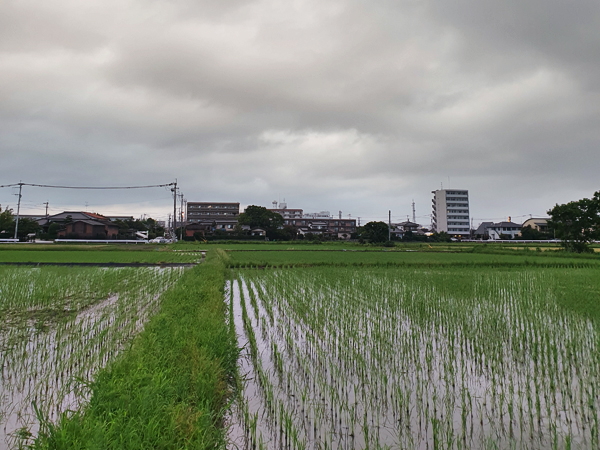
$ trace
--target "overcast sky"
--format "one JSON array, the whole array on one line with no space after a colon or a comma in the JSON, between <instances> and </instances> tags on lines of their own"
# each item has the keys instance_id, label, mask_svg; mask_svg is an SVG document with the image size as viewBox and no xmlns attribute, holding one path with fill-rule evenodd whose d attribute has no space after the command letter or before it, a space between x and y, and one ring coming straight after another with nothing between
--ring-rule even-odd
<instances>
[{"instance_id":1,"label":"overcast sky","mask_svg":"<svg viewBox=\"0 0 600 450\"><path fill-rule=\"evenodd\" d=\"M0 185L17 182L85 186L115 186L161 184L177 180L188 201L233 201L270 207L274 199L309 212L325 210L367 220L385 220L390 209L395 222L407 219L414 198L418 223L430 223L432 190L442 187L468 189L474 226L483 221L544 215L552 205L591 196L600 186L600 2L596 0L502 0L203 0L2 0L0 6ZM165 218L173 208L168 188L125 191L77 191L24 187L22 213L40 212L48 200L51 213L69 209ZM0 205L17 208L13 188L1 188Z\"/></svg>"}]
</instances>

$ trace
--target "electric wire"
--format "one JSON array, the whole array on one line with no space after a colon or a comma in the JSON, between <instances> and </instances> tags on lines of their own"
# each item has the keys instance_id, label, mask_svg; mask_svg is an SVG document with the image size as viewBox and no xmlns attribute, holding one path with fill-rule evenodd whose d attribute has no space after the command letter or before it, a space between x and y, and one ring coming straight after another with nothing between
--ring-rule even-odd
<instances>
[{"instance_id":1,"label":"electric wire","mask_svg":"<svg viewBox=\"0 0 600 450\"><path fill-rule=\"evenodd\" d=\"M172 182L167 184L148 185L138 186L69 186L53 185L49 185L26 183L17 183L5 185L0 185L0 188L8 187L25 186L48 188L68 189L105 190L133 189L155 188L172 186L176 183Z\"/></svg>"}]
</instances>

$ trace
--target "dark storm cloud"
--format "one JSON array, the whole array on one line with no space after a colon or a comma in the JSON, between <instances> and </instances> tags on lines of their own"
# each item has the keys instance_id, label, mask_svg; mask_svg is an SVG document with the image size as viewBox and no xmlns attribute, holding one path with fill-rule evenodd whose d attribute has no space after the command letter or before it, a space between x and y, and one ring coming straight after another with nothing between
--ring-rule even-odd
<instances>
[{"instance_id":1,"label":"dark storm cloud","mask_svg":"<svg viewBox=\"0 0 600 450\"><path fill-rule=\"evenodd\" d=\"M83 184L145 184L178 179L189 200L219 199L269 205L271 200L285 196L290 206L344 211L375 216L390 209L406 215L414 197L422 215L429 214L430 191L443 183L470 190L475 217L516 215L544 211L556 203L591 194L597 187L600 133L599 79L600 4L586 0L573 3L555 1L505 2L388 0L220 1L54 1L7 1L0 5L0 184L17 181ZM121 211L169 210L168 193L104 197L64 192L52 198L67 206L87 202ZM7 191L0 191L0 204L15 200Z\"/></svg>"}]
</instances>

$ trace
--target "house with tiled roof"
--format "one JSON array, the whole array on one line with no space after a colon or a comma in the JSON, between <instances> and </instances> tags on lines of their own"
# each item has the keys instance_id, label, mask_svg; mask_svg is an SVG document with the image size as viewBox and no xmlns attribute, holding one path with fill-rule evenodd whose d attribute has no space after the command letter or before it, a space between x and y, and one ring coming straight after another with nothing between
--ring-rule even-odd
<instances>
[{"instance_id":1,"label":"house with tiled roof","mask_svg":"<svg viewBox=\"0 0 600 450\"><path fill-rule=\"evenodd\" d=\"M111 222L109 219L102 215L95 213L76 211L64 211L64 212L43 218L37 221L46 232L51 224L56 223L61 227L58 233L58 238L77 239L116 239L119 232L119 227Z\"/></svg>"}]
</instances>

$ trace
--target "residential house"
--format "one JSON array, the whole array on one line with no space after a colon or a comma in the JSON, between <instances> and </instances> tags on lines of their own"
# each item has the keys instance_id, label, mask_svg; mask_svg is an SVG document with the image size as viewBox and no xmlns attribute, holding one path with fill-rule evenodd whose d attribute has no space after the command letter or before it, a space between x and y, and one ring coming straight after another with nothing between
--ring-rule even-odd
<instances>
[{"instance_id":1,"label":"residential house","mask_svg":"<svg viewBox=\"0 0 600 450\"><path fill-rule=\"evenodd\" d=\"M530 218L523 223L522 226L524 228L528 226L531 226L531 228L541 232L544 233L548 232L548 222L549 218Z\"/></svg>"},{"instance_id":2,"label":"residential house","mask_svg":"<svg viewBox=\"0 0 600 450\"><path fill-rule=\"evenodd\" d=\"M51 224L56 223L62 227L58 232L58 238L77 239L116 239L119 231L119 227L111 222L108 218L99 214L77 211L64 211L64 212L42 218L37 221L46 232Z\"/></svg>"},{"instance_id":3,"label":"residential house","mask_svg":"<svg viewBox=\"0 0 600 450\"><path fill-rule=\"evenodd\" d=\"M494 223L488 227L489 237L493 240L509 238L512 239L520 235L522 224L514 223L510 221L505 221Z\"/></svg>"},{"instance_id":4,"label":"residential house","mask_svg":"<svg viewBox=\"0 0 600 450\"><path fill-rule=\"evenodd\" d=\"M416 223L407 220L407 221L399 223L392 223L391 228L390 235L398 239L402 239L404 235L408 232L415 234L417 234L419 230L420 225Z\"/></svg>"}]
</instances>

